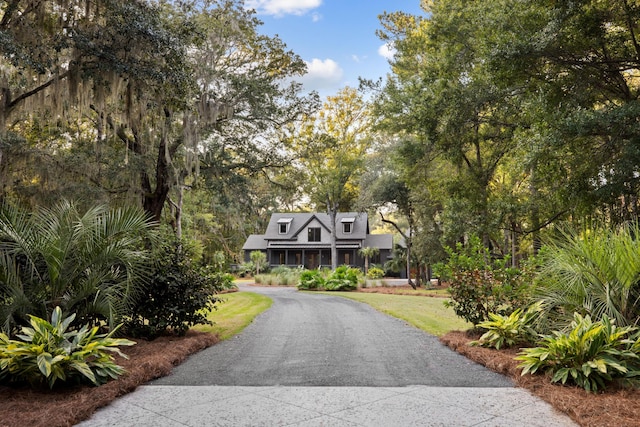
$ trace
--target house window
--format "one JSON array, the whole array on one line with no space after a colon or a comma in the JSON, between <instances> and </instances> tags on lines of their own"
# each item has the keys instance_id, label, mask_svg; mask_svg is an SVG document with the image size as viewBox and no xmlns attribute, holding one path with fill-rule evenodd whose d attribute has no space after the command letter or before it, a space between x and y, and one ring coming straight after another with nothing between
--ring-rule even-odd
<instances>
[{"instance_id":1,"label":"house window","mask_svg":"<svg viewBox=\"0 0 640 427\"><path fill-rule=\"evenodd\" d=\"M341 221L343 228L343 233L346 234L351 234L353 229L353 225L355 221L356 217L345 217L347 218L342 218Z\"/></svg>"},{"instance_id":2,"label":"house window","mask_svg":"<svg viewBox=\"0 0 640 427\"><path fill-rule=\"evenodd\" d=\"M278 225L279 234L287 234L289 231L289 227L293 219L294 218L282 218L277 221Z\"/></svg>"},{"instance_id":3,"label":"house window","mask_svg":"<svg viewBox=\"0 0 640 427\"><path fill-rule=\"evenodd\" d=\"M311 242L320 242L321 240L321 229L318 227L312 227L308 228L308 241Z\"/></svg>"}]
</instances>

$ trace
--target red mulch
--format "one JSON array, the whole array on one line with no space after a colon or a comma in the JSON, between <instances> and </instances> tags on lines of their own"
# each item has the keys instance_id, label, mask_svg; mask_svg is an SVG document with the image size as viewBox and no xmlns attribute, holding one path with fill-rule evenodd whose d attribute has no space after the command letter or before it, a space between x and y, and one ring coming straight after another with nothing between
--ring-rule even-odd
<instances>
[{"instance_id":1,"label":"red mulch","mask_svg":"<svg viewBox=\"0 0 640 427\"><path fill-rule=\"evenodd\" d=\"M152 341L137 340L136 346L120 348L123 352L129 356L128 360L117 357L117 363L126 369L127 373L117 379L99 387L81 386L65 388L58 388L53 391L0 386L0 427L16 427L20 426L41 427L71 426L90 417L97 409L107 405L116 398L132 391L138 386L160 377L168 375L174 366L178 365L190 355L219 342L218 337L212 334L189 331L185 337L162 337Z\"/></svg>"},{"instance_id":2,"label":"red mulch","mask_svg":"<svg viewBox=\"0 0 640 427\"><path fill-rule=\"evenodd\" d=\"M612 387L601 393L589 393L580 388L575 387L552 384L547 376L541 375L520 375L521 369L516 366L520 363L512 359L518 353L518 349L496 350L469 346L468 342L478 337L470 337L464 332L455 331L440 337L441 342L459 353L476 362L481 364L494 371L510 377L520 387L525 388L568 415L582 427L625 427L640 426L640 390L633 390Z\"/></svg>"}]
</instances>

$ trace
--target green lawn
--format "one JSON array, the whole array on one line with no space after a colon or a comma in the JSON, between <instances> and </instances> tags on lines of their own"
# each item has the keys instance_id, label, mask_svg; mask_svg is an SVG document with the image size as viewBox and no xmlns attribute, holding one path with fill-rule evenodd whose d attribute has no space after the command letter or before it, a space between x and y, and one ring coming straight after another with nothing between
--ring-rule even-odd
<instances>
[{"instance_id":1,"label":"green lawn","mask_svg":"<svg viewBox=\"0 0 640 427\"><path fill-rule=\"evenodd\" d=\"M207 317L215 324L213 325L198 325L193 327L194 330L210 332L218 334L222 340L226 339L237 334L253 321L256 316L270 307L273 301L267 296L249 292L236 292L222 295L221 296L224 302L217 304L218 309L211 311Z\"/></svg>"},{"instance_id":2,"label":"green lawn","mask_svg":"<svg viewBox=\"0 0 640 427\"><path fill-rule=\"evenodd\" d=\"M457 317L452 309L444 307L443 303L446 299L415 296L368 293L344 292L323 292L324 294L340 296L365 303L380 311L400 319L429 333L439 336L453 330L468 330L472 325Z\"/></svg>"}]
</instances>

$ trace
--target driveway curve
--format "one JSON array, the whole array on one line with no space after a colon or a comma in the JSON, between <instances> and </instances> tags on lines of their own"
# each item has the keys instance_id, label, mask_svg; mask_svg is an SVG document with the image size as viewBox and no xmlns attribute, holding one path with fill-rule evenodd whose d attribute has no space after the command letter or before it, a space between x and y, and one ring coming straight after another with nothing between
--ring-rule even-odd
<instances>
[{"instance_id":1,"label":"driveway curve","mask_svg":"<svg viewBox=\"0 0 640 427\"><path fill-rule=\"evenodd\" d=\"M155 380L151 385L236 386L349 386L394 387L417 385L444 387L512 387L513 383L508 378L490 371L445 347L436 338L402 321L379 312L365 304L335 296L302 293L292 288L270 288L252 287L244 290L267 295L274 300L272 307L260 315L239 335L196 354L174 369L172 375Z\"/></svg>"}]
</instances>

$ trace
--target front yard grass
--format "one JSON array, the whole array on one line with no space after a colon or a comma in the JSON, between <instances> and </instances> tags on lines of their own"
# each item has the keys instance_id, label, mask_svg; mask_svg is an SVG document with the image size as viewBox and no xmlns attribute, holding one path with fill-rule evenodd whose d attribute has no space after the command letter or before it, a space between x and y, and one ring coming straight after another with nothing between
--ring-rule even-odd
<instances>
[{"instance_id":1,"label":"front yard grass","mask_svg":"<svg viewBox=\"0 0 640 427\"><path fill-rule=\"evenodd\" d=\"M196 325L192 329L218 335L221 341L237 334L250 324L256 316L269 308L272 304L272 300L266 296L250 292L235 292L221 295L224 302L216 306L219 308L210 311L207 317L215 325Z\"/></svg>"},{"instance_id":2,"label":"front yard grass","mask_svg":"<svg viewBox=\"0 0 640 427\"><path fill-rule=\"evenodd\" d=\"M321 292L324 294L344 297L368 304L377 310L403 320L412 325L428 333L439 336L454 330L468 330L472 325L459 318L451 309L444 307L445 298L434 298L400 295L373 293L339 292Z\"/></svg>"}]
</instances>

